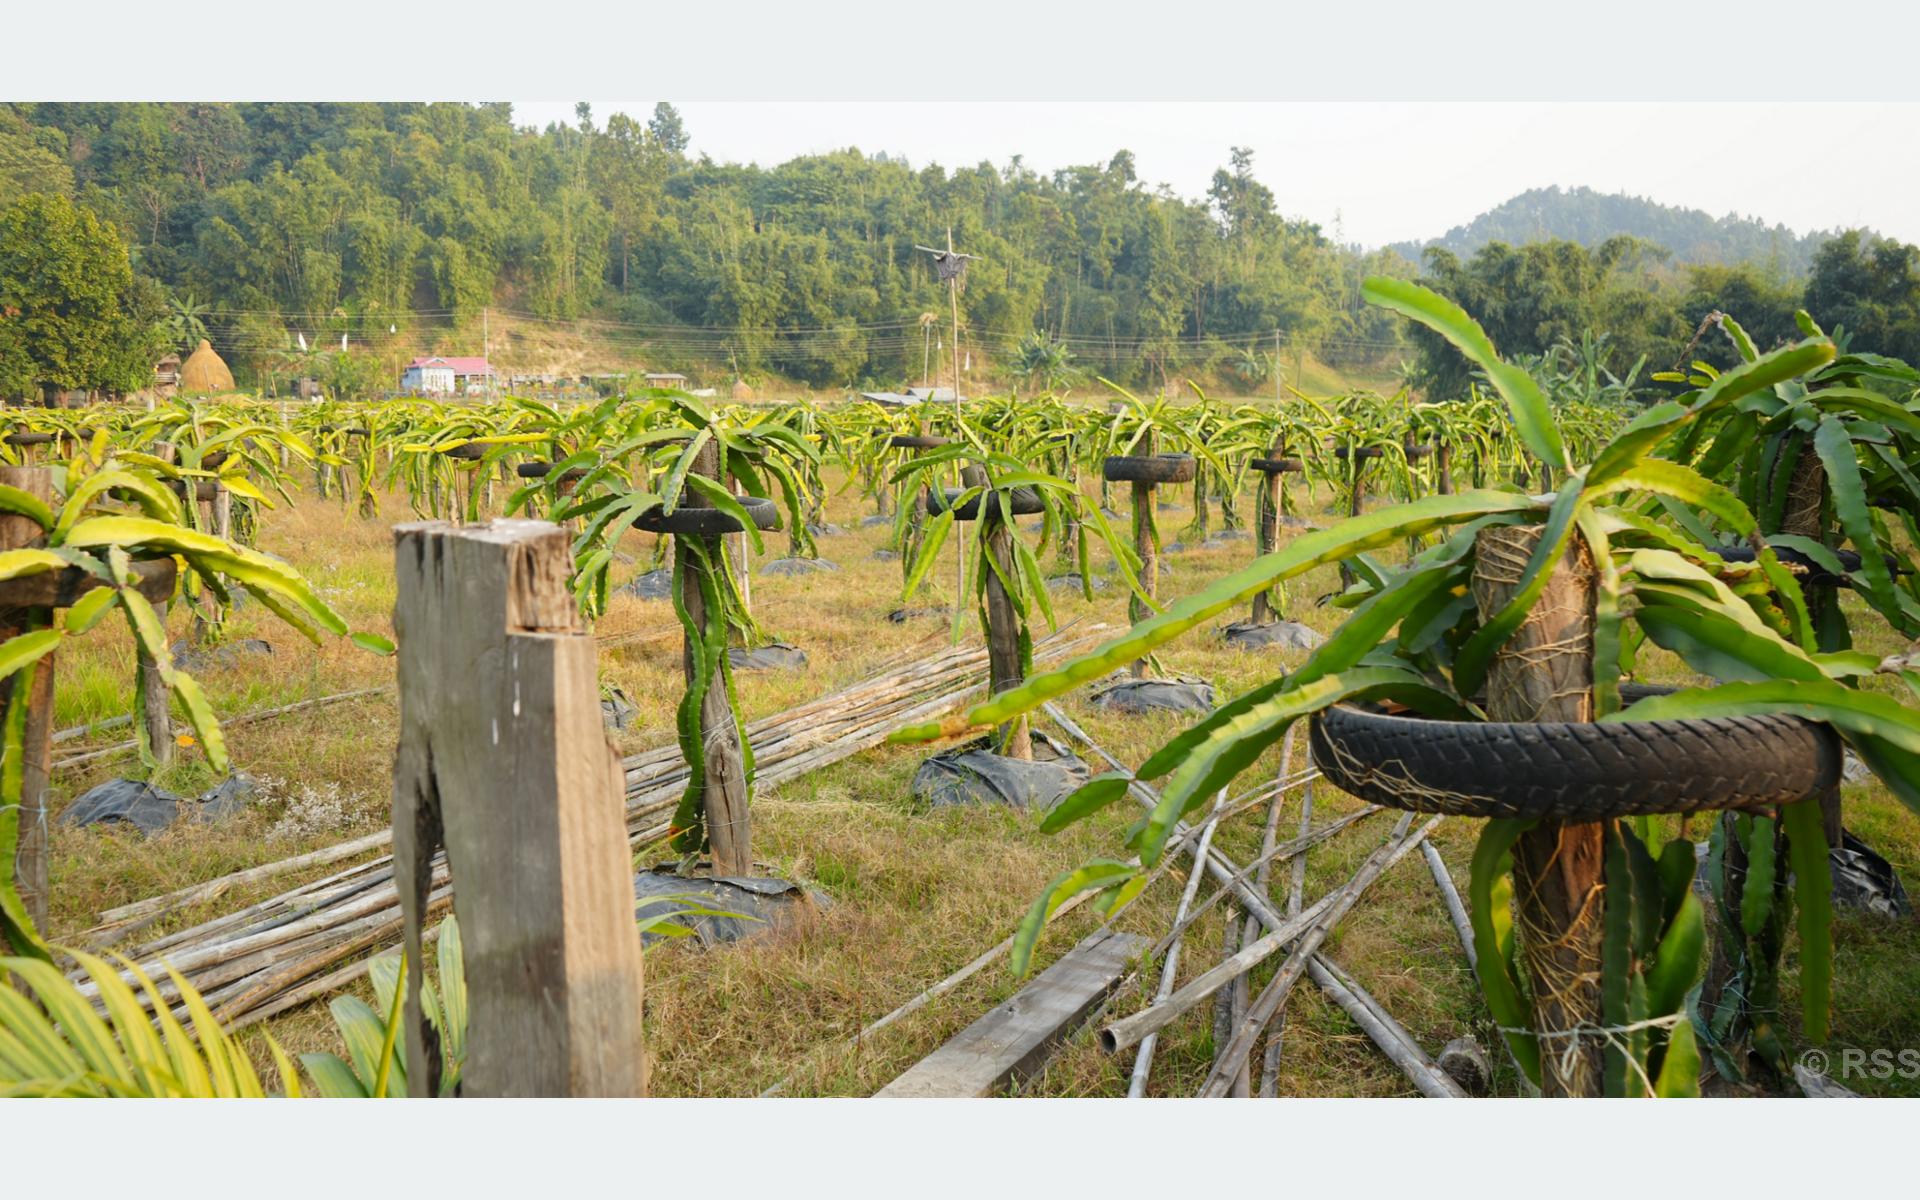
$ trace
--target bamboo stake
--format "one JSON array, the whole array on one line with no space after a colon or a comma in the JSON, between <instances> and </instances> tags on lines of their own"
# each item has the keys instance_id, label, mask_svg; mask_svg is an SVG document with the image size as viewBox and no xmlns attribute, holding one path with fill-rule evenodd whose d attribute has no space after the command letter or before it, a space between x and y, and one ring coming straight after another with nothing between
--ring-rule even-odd
<instances>
[{"instance_id":1,"label":"bamboo stake","mask_svg":"<svg viewBox=\"0 0 1920 1200\"><path fill-rule=\"evenodd\" d=\"M1269 894L1270 858L1275 843L1284 794L1276 792L1263 829L1261 857L1256 869L1255 884L1263 894ZM1249 978L1243 974L1225 993L1227 999L1225 1027L1228 1033L1242 1021L1251 998ZM1282 742L1279 778L1285 778L1288 773L1297 726L1289 726ZM1242 924L1238 946L1243 949L1257 939L1261 928L1256 919L1249 916ZM1248 1068L1243 1068L1230 1093L1238 1099L1251 1095L1252 1082ZM1225 1034L1215 1042L1224 1041Z\"/></svg>"},{"instance_id":2,"label":"bamboo stake","mask_svg":"<svg viewBox=\"0 0 1920 1200\"><path fill-rule=\"evenodd\" d=\"M1246 1021L1235 1034L1199 1093L1205 1098L1223 1095L1239 1065L1248 1057L1259 1029L1281 1008L1304 969L1307 958L1318 950L1333 927L1346 915L1368 887L1399 857L1412 850L1443 818L1436 816L1411 835L1401 837L1411 817L1409 813L1396 827L1397 844L1390 843L1374 853L1337 896L1324 914L1303 933L1290 956L1251 1008Z\"/></svg>"},{"instance_id":3,"label":"bamboo stake","mask_svg":"<svg viewBox=\"0 0 1920 1200\"><path fill-rule=\"evenodd\" d=\"M1431 1060L1406 1031L1369 995L1354 981L1323 955L1316 953L1307 960L1306 972L1363 1030L1425 1097L1432 1098L1465 1098L1465 1092Z\"/></svg>"},{"instance_id":4,"label":"bamboo stake","mask_svg":"<svg viewBox=\"0 0 1920 1200\"><path fill-rule=\"evenodd\" d=\"M1279 1067L1284 1043L1285 1014L1283 1010L1275 1016L1264 1054L1258 1095L1263 1098L1277 1097ZM1290 872L1290 882L1287 909L1289 916L1297 915L1301 909L1303 897L1306 859L1303 854L1292 861ZM1309 827L1313 808L1313 791L1310 782L1303 790L1300 826L1303 833Z\"/></svg>"},{"instance_id":5,"label":"bamboo stake","mask_svg":"<svg viewBox=\"0 0 1920 1200\"><path fill-rule=\"evenodd\" d=\"M1460 940L1470 968L1477 969L1477 956L1470 919L1448 869L1438 849L1429 841L1422 843L1421 850L1441 895L1451 921Z\"/></svg>"},{"instance_id":6,"label":"bamboo stake","mask_svg":"<svg viewBox=\"0 0 1920 1200\"><path fill-rule=\"evenodd\" d=\"M1189 872L1175 912L1176 924L1185 917L1193 901L1203 874L1198 865L1206 860L1212 839L1219 824L1219 813L1225 802L1225 794L1223 790L1216 798L1215 813L1203 826L1193 852L1196 867ZM1141 1040L1130 1077L1128 1098L1144 1097L1158 1034L1150 1034ZM1155 1003L1163 1002L1173 991L1178 969L1181 944L1177 934L1165 952L1160 979L1155 994Z\"/></svg>"}]
</instances>

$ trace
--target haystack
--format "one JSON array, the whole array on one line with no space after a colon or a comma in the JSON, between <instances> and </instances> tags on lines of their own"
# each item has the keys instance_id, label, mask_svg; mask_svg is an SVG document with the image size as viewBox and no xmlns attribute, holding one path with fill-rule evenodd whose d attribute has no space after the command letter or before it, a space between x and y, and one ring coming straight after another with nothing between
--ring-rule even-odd
<instances>
[{"instance_id":1,"label":"haystack","mask_svg":"<svg viewBox=\"0 0 1920 1200\"><path fill-rule=\"evenodd\" d=\"M187 394L208 394L234 391L235 387L234 379L226 363L212 348L209 341L203 339L181 367L179 373L179 392Z\"/></svg>"},{"instance_id":2,"label":"haystack","mask_svg":"<svg viewBox=\"0 0 1920 1200\"><path fill-rule=\"evenodd\" d=\"M737 379L732 383L731 398L735 401L745 401L753 398L753 390L742 380Z\"/></svg>"}]
</instances>

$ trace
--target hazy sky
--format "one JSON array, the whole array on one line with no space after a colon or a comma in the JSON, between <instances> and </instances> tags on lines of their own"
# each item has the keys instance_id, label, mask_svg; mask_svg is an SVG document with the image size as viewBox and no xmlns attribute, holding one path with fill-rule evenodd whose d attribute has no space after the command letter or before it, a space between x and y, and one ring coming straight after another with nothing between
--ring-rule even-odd
<instances>
[{"instance_id":1,"label":"hazy sky","mask_svg":"<svg viewBox=\"0 0 1920 1200\"><path fill-rule=\"evenodd\" d=\"M1521 191L1553 184L1622 191L1722 215L1735 211L1797 230L1864 225L1911 242L1920 237L1920 103L1665 103L853 102L688 101L678 104L696 152L722 160L772 165L798 155L849 146L903 156L915 164L1004 163L1015 153L1042 173L1064 165L1107 161L1119 147L1133 150L1141 179L1198 197L1234 145L1251 146L1258 176L1275 190L1284 213L1316 220L1348 241L1370 245L1437 236ZM535 125L573 118L573 102L515 102L516 122ZM591 101L597 124L617 109L644 120L655 102Z\"/></svg>"}]
</instances>

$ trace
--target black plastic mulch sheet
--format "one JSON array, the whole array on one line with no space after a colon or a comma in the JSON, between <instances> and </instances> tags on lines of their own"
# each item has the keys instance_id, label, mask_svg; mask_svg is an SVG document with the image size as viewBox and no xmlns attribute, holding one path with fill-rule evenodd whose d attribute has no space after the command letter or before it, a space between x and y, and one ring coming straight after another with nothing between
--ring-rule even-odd
<instances>
[{"instance_id":1,"label":"black plastic mulch sheet","mask_svg":"<svg viewBox=\"0 0 1920 1200\"><path fill-rule=\"evenodd\" d=\"M673 918L676 923L687 928L703 947L727 943L767 934L808 914L828 908L827 898L791 881L767 877L683 876L677 873L677 864L663 864L635 875L636 919L686 908L689 903L739 916L690 915ZM685 940L650 931L642 934L644 945L663 940Z\"/></svg>"},{"instance_id":2,"label":"black plastic mulch sheet","mask_svg":"<svg viewBox=\"0 0 1920 1200\"><path fill-rule=\"evenodd\" d=\"M638 714L629 697L621 689L613 688L602 694L600 705L604 727L611 730L622 731L628 729Z\"/></svg>"},{"instance_id":3,"label":"black plastic mulch sheet","mask_svg":"<svg viewBox=\"0 0 1920 1200\"><path fill-rule=\"evenodd\" d=\"M258 796L254 783L244 775L233 775L200 797L190 799L134 780L114 779L88 790L62 813L61 823L79 828L100 823L132 824L148 837L160 833L187 815L201 822L213 822L244 810Z\"/></svg>"},{"instance_id":4,"label":"black plastic mulch sheet","mask_svg":"<svg viewBox=\"0 0 1920 1200\"><path fill-rule=\"evenodd\" d=\"M986 739L934 755L923 762L910 785L913 799L934 806L961 804L999 804L1022 809L1048 810L1090 778L1087 764L1055 740L1037 730L1032 732L1034 759L1026 762L992 752Z\"/></svg>"},{"instance_id":5,"label":"black plastic mulch sheet","mask_svg":"<svg viewBox=\"0 0 1920 1200\"><path fill-rule=\"evenodd\" d=\"M790 644L776 642L762 647L751 649L736 647L728 649L729 662L735 670L750 671L781 670L799 670L807 668L808 660L805 652Z\"/></svg>"},{"instance_id":6,"label":"black plastic mulch sheet","mask_svg":"<svg viewBox=\"0 0 1920 1200\"><path fill-rule=\"evenodd\" d=\"M1228 625L1222 632L1223 639L1230 645L1244 649L1286 649L1309 650L1316 648L1324 642L1324 636L1306 625L1291 621L1279 621L1257 624L1250 621L1241 621Z\"/></svg>"},{"instance_id":7,"label":"black plastic mulch sheet","mask_svg":"<svg viewBox=\"0 0 1920 1200\"><path fill-rule=\"evenodd\" d=\"M214 645L197 645L185 640L174 643L170 651L174 667L196 673L209 667L226 667L252 655L271 655L275 652L270 642L255 638L243 638Z\"/></svg>"},{"instance_id":8,"label":"black plastic mulch sheet","mask_svg":"<svg viewBox=\"0 0 1920 1200\"><path fill-rule=\"evenodd\" d=\"M760 569L759 573L763 576L793 576L810 574L820 572L835 572L841 570L838 564L823 558L782 558L768 561Z\"/></svg>"},{"instance_id":9,"label":"black plastic mulch sheet","mask_svg":"<svg viewBox=\"0 0 1920 1200\"><path fill-rule=\"evenodd\" d=\"M1195 681L1148 679L1129 679L1111 685L1093 694L1090 701L1100 708L1131 714L1164 711L1188 713L1210 713L1216 705L1215 691L1209 683Z\"/></svg>"},{"instance_id":10,"label":"black plastic mulch sheet","mask_svg":"<svg viewBox=\"0 0 1920 1200\"><path fill-rule=\"evenodd\" d=\"M1833 899L1838 905L1887 917L1909 917L1913 913L1908 896L1892 865L1848 830L1843 830L1842 846L1830 849L1829 864L1833 879Z\"/></svg>"},{"instance_id":11,"label":"black plastic mulch sheet","mask_svg":"<svg viewBox=\"0 0 1920 1200\"><path fill-rule=\"evenodd\" d=\"M629 595L645 600L668 600L672 594L672 570L668 566L640 574L617 590L619 594Z\"/></svg>"}]
</instances>

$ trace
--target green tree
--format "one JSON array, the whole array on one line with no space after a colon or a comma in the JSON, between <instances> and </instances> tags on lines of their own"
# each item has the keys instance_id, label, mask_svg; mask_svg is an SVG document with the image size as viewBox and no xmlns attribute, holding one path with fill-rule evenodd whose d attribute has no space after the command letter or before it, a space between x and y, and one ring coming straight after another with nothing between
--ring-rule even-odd
<instances>
[{"instance_id":1,"label":"green tree","mask_svg":"<svg viewBox=\"0 0 1920 1200\"><path fill-rule=\"evenodd\" d=\"M647 126L658 142L671 154L678 155L683 153L691 142L681 117L674 105L661 100L655 107Z\"/></svg>"},{"instance_id":2,"label":"green tree","mask_svg":"<svg viewBox=\"0 0 1920 1200\"><path fill-rule=\"evenodd\" d=\"M137 288L126 246L112 225L60 195L36 194L19 199L0 216L0 394L33 394L42 384L60 388L134 388L149 378L158 341L159 296L150 283Z\"/></svg>"},{"instance_id":3,"label":"green tree","mask_svg":"<svg viewBox=\"0 0 1920 1200\"><path fill-rule=\"evenodd\" d=\"M1873 239L1854 229L1824 244L1816 254L1805 297L1806 307L1816 320L1828 327L1843 326L1857 347L1912 361L1920 361L1920 247L1885 239Z\"/></svg>"}]
</instances>

